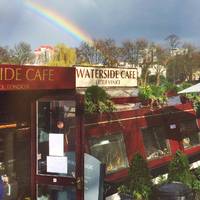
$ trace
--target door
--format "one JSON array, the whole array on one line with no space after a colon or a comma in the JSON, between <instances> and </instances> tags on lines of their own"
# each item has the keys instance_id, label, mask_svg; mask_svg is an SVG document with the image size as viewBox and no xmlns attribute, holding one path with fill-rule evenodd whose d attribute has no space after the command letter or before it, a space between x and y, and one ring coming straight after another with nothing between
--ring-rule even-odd
<instances>
[{"instance_id":1,"label":"door","mask_svg":"<svg viewBox=\"0 0 200 200\"><path fill-rule=\"evenodd\" d=\"M32 133L32 141L32 149L34 149L33 155L35 155L32 161L32 166L34 173L32 176L32 183L33 187L32 192L34 199L43 200L82 200L83 198L83 134L82 127L83 129L81 102L81 98L79 96L75 98L66 97L62 98L44 98L37 101L35 105L36 116L35 127L35 137Z\"/></svg>"}]
</instances>

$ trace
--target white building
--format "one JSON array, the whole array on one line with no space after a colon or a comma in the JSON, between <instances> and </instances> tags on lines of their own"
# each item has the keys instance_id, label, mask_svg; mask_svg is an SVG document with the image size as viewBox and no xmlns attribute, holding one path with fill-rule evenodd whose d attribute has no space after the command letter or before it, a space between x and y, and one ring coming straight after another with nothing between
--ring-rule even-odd
<instances>
[{"instance_id":1,"label":"white building","mask_svg":"<svg viewBox=\"0 0 200 200\"><path fill-rule=\"evenodd\" d=\"M34 50L35 57L35 61L34 64L37 65L44 65L48 63L51 59L52 58L55 51L54 47L53 47L49 45L41 45L40 47Z\"/></svg>"},{"instance_id":2,"label":"white building","mask_svg":"<svg viewBox=\"0 0 200 200\"><path fill-rule=\"evenodd\" d=\"M170 55L173 56L180 55L184 55L188 53L188 49L186 48L175 48L170 50Z\"/></svg>"}]
</instances>

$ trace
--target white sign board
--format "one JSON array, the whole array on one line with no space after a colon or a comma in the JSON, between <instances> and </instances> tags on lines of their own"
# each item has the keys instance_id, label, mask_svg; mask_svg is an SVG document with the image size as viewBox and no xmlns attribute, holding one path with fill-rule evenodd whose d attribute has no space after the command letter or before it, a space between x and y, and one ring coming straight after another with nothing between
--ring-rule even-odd
<instances>
[{"instance_id":1,"label":"white sign board","mask_svg":"<svg viewBox=\"0 0 200 200\"><path fill-rule=\"evenodd\" d=\"M49 155L52 156L63 156L64 154L64 134L52 133L50 133L49 136Z\"/></svg>"},{"instance_id":2,"label":"white sign board","mask_svg":"<svg viewBox=\"0 0 200 200\"><path fill-rule=\"evenodd\" d=\"M76 87L80 88L81 87L88 87L94 85L96 85L104 87L132 87L137 86L137 69L131 68L111 68L91 67L76 67Z\"/></svg>"},{"instance_id":3,"label":"white sign board","mask_svg":"<svg viewBox=\"0 0 200 200\"><path fill-rule=\"evenodd\" d=\"M67 157L63 156L47 156L47 172L56 173L60 173L67 174Z\"/></svg>"},{"instance_id":4,"label":"white sign board","mask_svg":"<svg viewBox=\"0 0 200 200\"><path fill-rule=\"evenodd\" d=\"M170 129L176 129L176 124L170 124Z\"/></svg>"}]
</instances>

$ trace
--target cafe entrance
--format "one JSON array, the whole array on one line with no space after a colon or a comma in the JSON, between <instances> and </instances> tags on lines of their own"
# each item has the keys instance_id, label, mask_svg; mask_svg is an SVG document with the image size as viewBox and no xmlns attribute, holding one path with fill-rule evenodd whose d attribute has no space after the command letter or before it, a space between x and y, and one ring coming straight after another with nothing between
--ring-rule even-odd
<instances>
[{"instance_id":1,"label":"cafe entrance","mask_svg":"<svg viewBox=\"0 0 200 200\"><path fill-rule=\"evenodd\" d=\"M82 96L76 93L75 84L75 69L71 68L24 66L0 65L0 71L5 73L1 75L0 80L0 176L0 199L25 200L82 200L84 195L83 180L83 121Z\"/></svg>"},{"instance_id":2,"label":"cafe entrance","mask_svg":"<svg viewBox=\"0 0 200 200\"><path fill-rule=\"evenodd\" d=\"M19 93L13 93L9 92L5 95L1 94L2 101L0 106L1 110L0 137L0 173L1 177L0 194L3 200L11 199L14 200L34 199L43 200L79 200L83 199L83 170L82 172L83 161L82 156L83 154L81 146L83 137L81 105L82 97L74 93L67 96L60 95L54 96L55 92L49 92L50 97L43 97L46 95L36 92L32 94L31 98L26 98L31 94L27 92ZM7 107L7 103L12 103ZM11 97L12 101L9 100Z\"/></svg>"},{"instance_id":3,"label":"cafe entrance","mask_svg":"<svg viewBox=\"0 0 200 200\"><path fill-rule=\"evenodd\" d=\"M59 200L78 200L83 198L83 156L83 150L81 147L83 134L82 131L82 121L81 106L77 103L81 101L81 96L72 97L74 96L66 96L64 97L39 98L35 103L34 109L36 114L35 122L36 126L36 135L35 142L31 144L35 154L35 158L36 162L32 163L32 168L35 172L33 176L35 179L35 187L33 193L36 191L36 199L41 200L45 199L48 200L52 199ZM35 141L33 137L31 141Z\"/></svg>"}]
</instances>

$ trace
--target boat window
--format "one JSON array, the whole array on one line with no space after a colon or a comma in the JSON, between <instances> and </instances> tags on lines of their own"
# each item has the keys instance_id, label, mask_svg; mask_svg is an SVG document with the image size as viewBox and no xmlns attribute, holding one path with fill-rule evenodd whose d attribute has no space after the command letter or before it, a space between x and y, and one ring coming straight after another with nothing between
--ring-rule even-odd
<instances>
[{"instance_id":1,"label":"boat window","mask_svg":"<svg viewBox=\"0 0 200 200\"><path fill-rule=\"evenodd\" d=\"M195 119L192 120L184 121L180 123L180 131L182 135L183 139L182 141L183 143L184 148L190 148L194 146L200 145L200 131L198 127Z\"/></svg>"},{"instance_id":2,"label":"boat window","mask_svg":"<svg viewBox=\"0 0 200 200\"><path fill-rule=\"evenodd\" d=\"M168 141L166 138L165 134L165 130L164 127L160 126L159 127L155 127L143 128L142 130L143 140L146 152L147 160L150 160L159 158L164 156L170 154L169 142Z\"/></svg>"},{"instance_id":3,"label":"boat window","mask_svg":"<svg viewBox=\"0 0 200 200\"><path fill-rule=\"evenodd\" d=\"M92 155L98 159L103 163L106 164L106 173L112 173L122 169L128 167L128 161L125 149L125 146L123 136L122 134L114 134L110 135L109 135L98 138L93 138L89 140L90 146L90 151Z\"/></svg>"}]
</instances>

